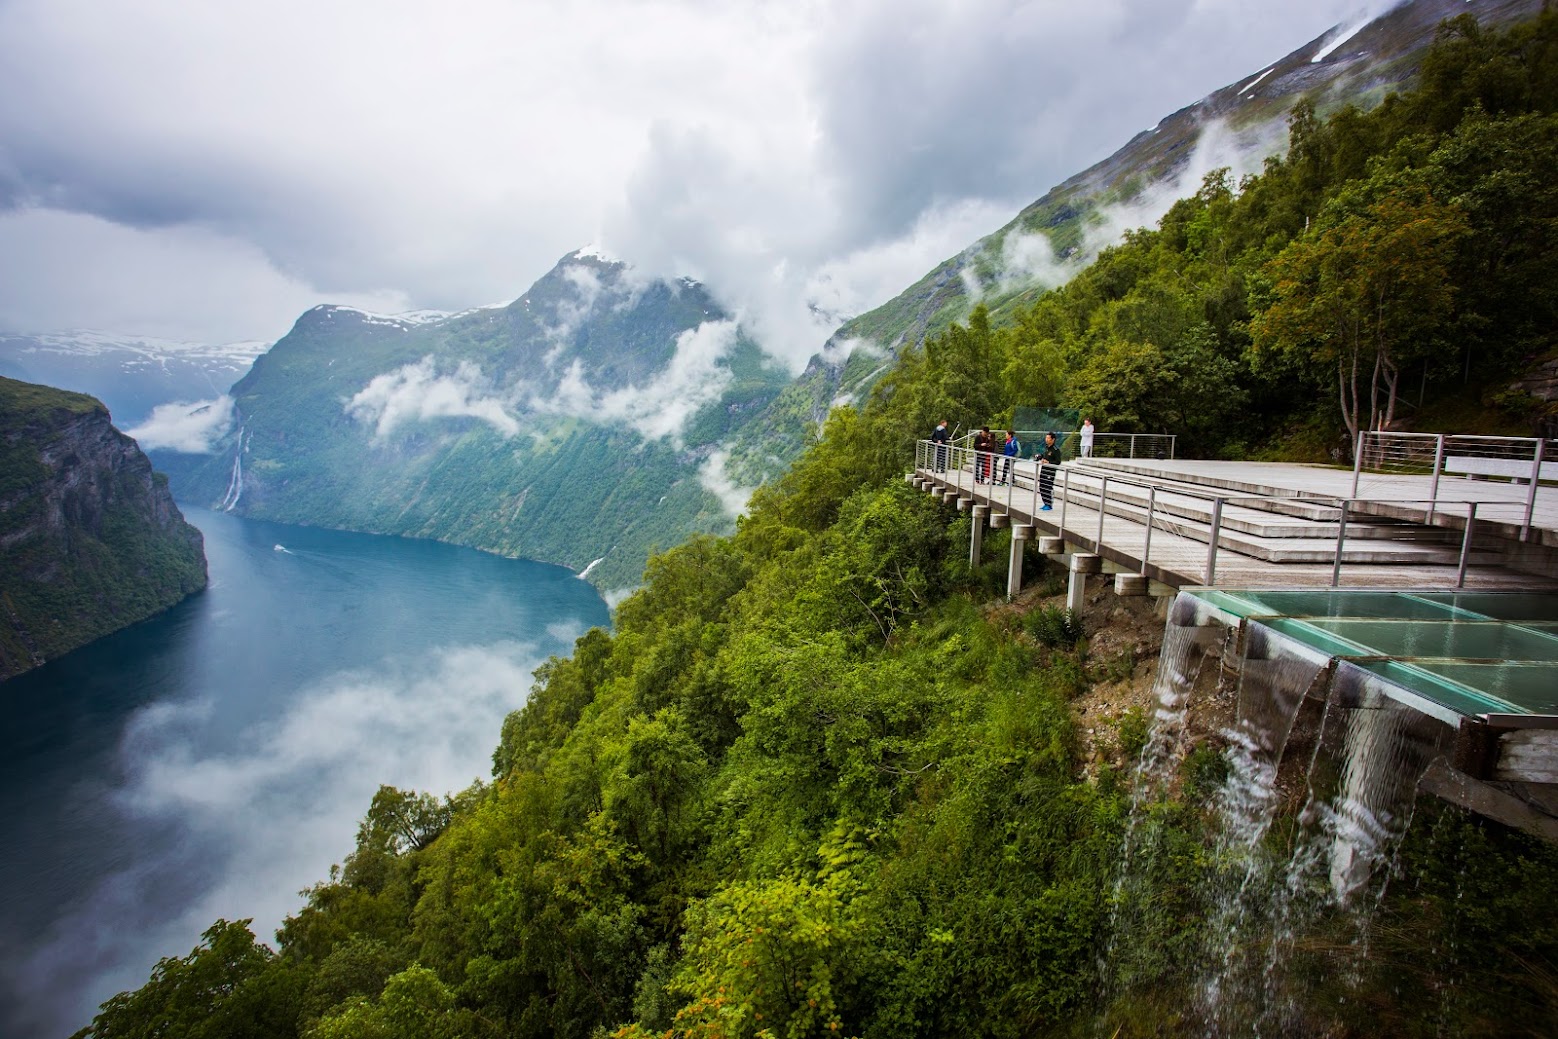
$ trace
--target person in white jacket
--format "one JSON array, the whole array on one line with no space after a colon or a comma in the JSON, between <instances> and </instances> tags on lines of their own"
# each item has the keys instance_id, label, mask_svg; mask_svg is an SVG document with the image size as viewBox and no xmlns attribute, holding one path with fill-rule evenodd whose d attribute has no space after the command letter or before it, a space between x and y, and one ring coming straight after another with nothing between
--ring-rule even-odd
<instances>
[{"instance_id":1,"label":"person in white jacket","mask_svg":"<svg viewBox=\"0 0 1558 1039\"><path fill-rule=\"evenodd\" d=\"M1094 438L1094 426L1090 418L1085 418L1080 431L1079 455L1083 458L1091 457Z\"/></svg>"}]
</instances>

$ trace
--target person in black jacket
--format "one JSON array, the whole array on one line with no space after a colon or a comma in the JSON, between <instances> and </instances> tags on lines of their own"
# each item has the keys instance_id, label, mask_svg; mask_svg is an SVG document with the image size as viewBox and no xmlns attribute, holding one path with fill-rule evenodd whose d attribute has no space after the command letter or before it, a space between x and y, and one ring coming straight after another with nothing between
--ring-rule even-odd
<instances>
[{"instance_id":1,"label":"person in black jacket","mask_svg":"<svg viewBox=\"0 0 1558 1039\"><path fill-rule=\"evenodd\" d=\"M1054 432L1046 432L1042 446L1033 456L1038 463L1040 492L1043 503L1040 511L1051 511L1054 479L1061 462L1061 450Z\"/></svg>"},{"instance_id":2,"label":"person in black jacket","mask_svg":"<svg viewBox=\"0 0 1558 1039\"><path fill-rule=\"evenodd\" d=\"M994 438L988 426L984 426L976 435L973 444L975 454L976 484L991 481L993 463L992 454L996 446Z\"/></svg>"},{"instance_id":3,"label":"person in black jacket","mask_svg":"<svg viewBox=\"0 0 1558 1039\"><path fill-rule=\"evenodd\" d=\"M936 427L930 438L932 442L936 444L935 453L935 472L945 472L947 461L947 445L950 438L950 434L947 428L947 422L943 419Z\"/></svg>"}]
</instances>

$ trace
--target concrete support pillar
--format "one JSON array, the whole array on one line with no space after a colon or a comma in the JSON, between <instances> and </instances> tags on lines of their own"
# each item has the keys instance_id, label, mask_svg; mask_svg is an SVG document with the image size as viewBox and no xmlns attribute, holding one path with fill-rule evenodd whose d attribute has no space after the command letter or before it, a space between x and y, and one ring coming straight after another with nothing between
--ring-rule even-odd
<instances>
[{"instance_id":1,"label":"concrete support pillar","mask_svg":"<svg viewBox=\"0 0 1558 1039\"><path fill-rule=\"evenodd\" d=\"M1007 526L1009 522L1009 515L1002 513L993 513L990 517L990 525L992 529L1001 529Z\"/></svg>"},{"instance_id":2,"label":"concrete support pillar","mask_svg":"<svg viewBox=\"0 0 1558 1039\"><path fill-rule=\"evenodd\" d=\"M1057 536L1041 536L1038 540L1040 553L1047 555L1063 555L1065 550L1065 539Z\"/></svg>"},{"instance_id":3,"label":"concrete support pillar","mask_svg":"<svg viewBox=\"0 0 1558 1039\"><path fill-rule=\"evenodd\" d=\"M956 509L960 512L968 511L972 503L972 499L967 497L959 497L956 502Z\"/></svg>"},{"instance_id":4,"label":"concrete support pillar","mask_svg":"<svg viewBox=\"0 0 1558 1039\"><path fill-rule=\"evenodd\" d=\"M1031 525L1013 524L1011 530L1012 534L1009 558L1008 589L1008 598L1014 597L1020 592L1022 585L1023 552L1027 542L1031 537L1034 529Z\"/></svg>"},{"instance_id":5,"label":"concrete support pillar","mask_svg":"<svg viewBox=\"0 0 1558 1039\"><path fill-rule=\"evenodd\" d=\"M943 503L955 501L959 496L960 492L955 489L949 489L942 492Z\"/></svg>"},{"instance_id":6,"label":"concrete support pillar","mask_svg":"<svg viewBox=\"0 0 1558 1039\"><path fill-rule=\"evenodd\" d=\"M1114 575L1114 591L1117 596L1146 596L1148 588L1148 578L1144 575L1121 572Z\"/></svg>"},{"instance_id":7,"label":"concrete support pillar","mask_svg":"<svg viewBox=\"0 0 1558 1039\"><path fill-rule=\"evenodd\" d=\"M1098 555L1089 553L1076 553L1070 557L1070 573L1067 596L1067 609L1078 612L1083 608L1084 602L1086 575L1100 572L1101 560Z\"/></svg>"},{"instance_id":8,"label":"concrete support pillar","mask_svg":"<svg viewBox=\"0 0 1558 1039\"><path fill-rule=\"evenodd\" d=\"M985 519L989 511L988 506L976 505L972 511L972 528L970 548L970 566L975 566L979 564L982 552L982 538Z\"/></svg>"}]
</instances>

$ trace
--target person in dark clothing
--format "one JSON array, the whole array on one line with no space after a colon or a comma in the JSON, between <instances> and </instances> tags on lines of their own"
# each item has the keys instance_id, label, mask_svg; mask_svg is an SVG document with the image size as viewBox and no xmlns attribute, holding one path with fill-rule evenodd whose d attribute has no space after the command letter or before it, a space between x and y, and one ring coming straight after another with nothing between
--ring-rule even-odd
<instances>
[{"instance_id":1,"label":"person in dark clothing","mask_svg":"<svg viewBox=\"0 0 1558 1039\"><path fill-rule=\"evenodd\" d=\"M1040 492L1043 503L1040 511L1051 511L1052 499L1055 475L1061 463L1061 450L1054 432L1046 432L1043 444L1033 457L1038 464Z\"/></svg>"},{"instance_id":2,"label":"person in dark clothing","mask_svg":"<svg viewBox=\"0 0 1558 1039\"><path fill-rule=\"evenodd\" d=\"M992 453L995 449L995 440L988 426L987 426L980 429L975 438L973 445L975 453L976 484L991 481Z\"/></svg>"},{"instance_id":3,"label":"person in dark clothing","mask_svg":"<svg viewBox=\"0 0 1558 1039\"><path fill-rule=\"evenodd\" d=\"M945 472L947 460L947 444L950 438L950 434L948 430L946 421L942 420L936 427L930 438L935 445L935 455L934 472Z\"/></svg>"}]
</instances>

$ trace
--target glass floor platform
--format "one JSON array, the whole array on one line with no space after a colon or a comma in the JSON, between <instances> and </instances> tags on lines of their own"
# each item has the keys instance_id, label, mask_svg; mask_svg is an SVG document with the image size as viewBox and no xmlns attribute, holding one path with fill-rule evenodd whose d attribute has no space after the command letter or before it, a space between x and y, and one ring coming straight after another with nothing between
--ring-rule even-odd
<instances>
[{"instance_id":1,"label":"glass floor platform","mask_svg":"<svg viewBox=\"0 0 1558 1039\"><path fill-rule=\"evenodd\" d=\"M1182 591L1225 620L1254 622L1289 640L1338 660L1340 669L1387 694L1454 725L1463 717L1498 718L1518 724L1558 728L1558 596L1526 593L1468 592L1409 592L1374 590L1313 590L1229 591L1199 588Z\"/></svg>"}]
</instances>

